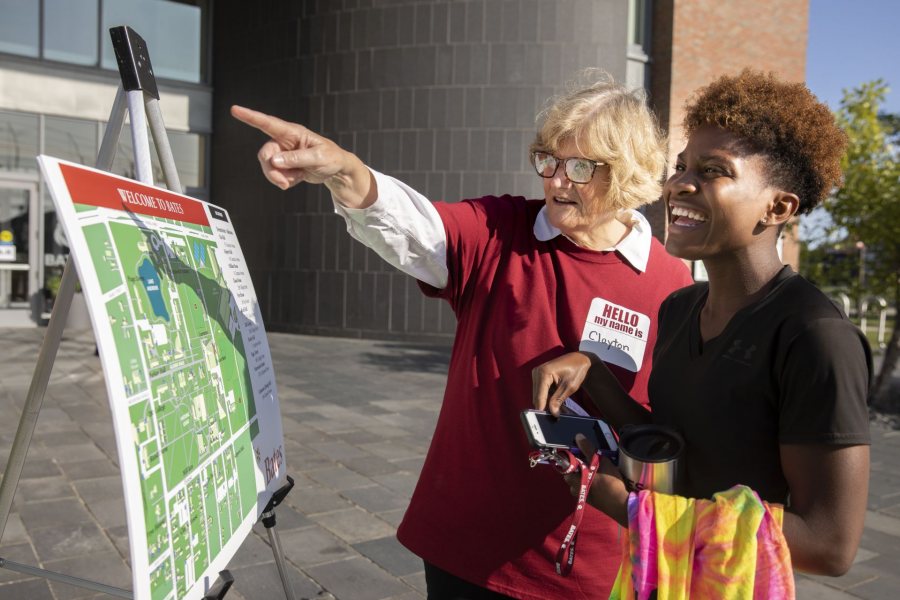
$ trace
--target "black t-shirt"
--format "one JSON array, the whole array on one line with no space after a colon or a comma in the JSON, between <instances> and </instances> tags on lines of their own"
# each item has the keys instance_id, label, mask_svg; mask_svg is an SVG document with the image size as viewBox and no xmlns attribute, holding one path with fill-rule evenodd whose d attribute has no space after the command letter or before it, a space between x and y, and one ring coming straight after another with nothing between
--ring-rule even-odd
<instances>
[{"instance_id":1,"label":"black t-shirt","mask_svg":"<svg viewBox=\"0 0 900 600\"><path fill-rule=\"evenodd\" d=\"M741 483L757 491L765 501L786 503L789 491L780 463L779 444L866 444L870 443L866 399L872 370L869 346L863 335L821 291L786 266L777 276L771 291L761 300L737 312L720 335L703 343L700 336L699 317L709 289L705 282L674 292L660 307L658 335L648 389L654 422L674 427L686 438L681 495L703 499Z\"/></svg>"}]
</instances>

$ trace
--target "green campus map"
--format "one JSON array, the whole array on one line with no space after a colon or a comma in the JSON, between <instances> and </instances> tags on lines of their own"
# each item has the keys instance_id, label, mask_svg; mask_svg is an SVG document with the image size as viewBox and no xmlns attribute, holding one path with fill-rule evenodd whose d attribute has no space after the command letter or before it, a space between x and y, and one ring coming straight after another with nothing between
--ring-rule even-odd
<instances>
[{"instance_id":1,"label":"green campus map","mask_svg":"<svg viewBox=\"0 0 900 600\"><path fill-rule=\"evenodd\" d=\"M136 216L75 205L98 277L122 373L138 463L144 511L152 599L181 598L257 504L256 467L252 442L259 430L243 339L238 324L238 310L221 272L211 228L145 216Z\"/></svg>"}]
</instances>

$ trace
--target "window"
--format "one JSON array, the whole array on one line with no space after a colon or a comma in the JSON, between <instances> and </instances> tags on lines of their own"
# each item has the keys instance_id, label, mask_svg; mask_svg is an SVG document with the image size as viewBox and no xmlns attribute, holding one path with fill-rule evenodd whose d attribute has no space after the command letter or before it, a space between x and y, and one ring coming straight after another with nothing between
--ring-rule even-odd
<instances>
[{"instance_id":1,"label":"window","mask_svg":"<svg viewBox=\"0 0 900 600\"><path fill-rule=\"evenodd\" d=\"M88 166L94 166L98 150L97 131L97 123L93 121L52 117L47 116L45 120L44 129L44 154L71 161Z\"/></svg>"},{"instance_id":2,"label":"window","mask_svg":"<svg viewBox=\"0 0 900 600\"><path fill-rule=\"evenodd\" d=\"M114 26L127 25L136 31L147 43L154 72L157 77L193 82L201 82L201 7L172 2L148 2L144 0L103 0L101 26L103 32ZM103 44L101 67L108 69L118 69L111 44Z\"/></svg>"},{"instance_id":3,"label":"window","mask_svg":"<svg viewBox=\"0 0 900 600\"><path fill-rule=\"evenodd\" d=\"M629 0L628 25L628 41L629 45L644 47L647 40L647 29L648 23L647 4L647 0Z\"/></svg>"},{"instance_id":4,"label":"window","mask_svg":"<svg viewBox=\"0 0 900 600\"><path fill-rule=\"evenodd\" d=\"M20 0L0 0L0 51L25 56L37 57L39 40L39 2L24 2Z\"/></svg>"},{"instance_id":5,"label":"window","mask_svg":"<svg viewBox=\"0 0 900 600\"><path fill-rule=\"evenodd\" d=\"M0 170L13 171L37 171L37 164L35 157L39 152L39 122L37 116L17 113L0 112Z\"/></svg>"},{"instance_id":6,"label":"window","mask_svg":"<svg viewBox=\"0 0 900 600\"><path fill-rule=\"evenodd\" d=\"M187 190L205 187L205 137L197 134L177 132L169 132L169 140L175 162L178 169L182 186Z\"/></svg>"},{"instance_id":7,"label":"window","mask_svg":"<svg viewBox=\"0 0 900 600\"><path fill-rule=\"evenodd\" d=\"M96 65L98 60L98 0L44 0L43 35L43 58L88 66Z\"/></svg>"},{"instance_id":8,"label":"window","mask_svg":"<svg viewBox=\"0 0 900 600\"><path fill-rule=\"evenodd\" d=\"M205 16L209 14L209 0L184 1L180 0L0 0L0 52L73 64L118 70L108 31L113 26L128 25L144 38L150 50L152 63L157 77L196 83L204 81L207 49L203 46L207 37Z\"/></svg>"}]
</instances>

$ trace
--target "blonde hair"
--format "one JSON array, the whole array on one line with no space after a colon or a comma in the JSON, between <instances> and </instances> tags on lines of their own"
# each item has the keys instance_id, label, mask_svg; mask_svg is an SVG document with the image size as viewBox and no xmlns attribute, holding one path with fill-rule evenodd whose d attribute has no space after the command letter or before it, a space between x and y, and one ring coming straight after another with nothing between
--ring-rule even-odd
<instances>
[{"instance_id":1,"label":"blonde hair","mask_svg":"<svg viewBox=\"0 0 900 600\"><path fill-rule=\"evenodd\" d=\"M565 141L573 139L581 155L609 164L610 182L607 199L612 209L632 209L656 201L661 195L666 158L664 140L655 118L648 107L643 90L630 90L615 82L608 74L592 70L582 73L577 81L569 85L568 92L550 99L549 106L538 114L539 130L529 151L544 150L555 154Z\"/></svg>"}]
</instances>

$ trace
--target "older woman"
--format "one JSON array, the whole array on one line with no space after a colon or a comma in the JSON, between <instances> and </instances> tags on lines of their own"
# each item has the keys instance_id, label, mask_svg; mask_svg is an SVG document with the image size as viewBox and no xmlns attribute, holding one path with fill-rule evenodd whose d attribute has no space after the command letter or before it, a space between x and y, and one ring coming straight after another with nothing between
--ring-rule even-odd
<instances>
[{"instance_id":1,"label":"older woman","mask_svg":"<svg viewBox=\"0 0 900 600\"><path fill-rule=\"evenodd\" d=\"M781 262L775 246L780 233L794 215L809 213L840 181L840 160L846 140L828 109L801 84L783 82L770 75L747 71L738 76L721 78L699 91L687 108L684 125L689 140L663 190L670 220L666 248L676 256L704 262L710 280L673 293L662 305L649 389L652 414L628 397L601 362L577 353L558 358L535 370L535 405L556 411L563 397L582 384L615 426L652 421L680 430L687 444L682 496L703 499L742 483L764 500L785 505L782 531L795 569L836 576L849 569L861 537L867 499L869 440L866 398L872 363L866 339L825 295ZM627 527L629 494L609 467L595 482L589 500Z\"/></svg>"},{"instance_id":2,"label":"older woman","mask_svg":"<svg viewBox=\"0 0 900 600\"><path fill-rule=\"evenodd\" d=\"M650 358L646 350L656 340L656 311L667 294L691 282L686 269L653 238L646 219L635 209L658 198L664 158L659 132L642 96L605 80L575 89L560 98L546 111L530 157L544 185L543 201L507 196L432 203L402 183L368 168L356 156L300 126L235 106L232 115L271 136L258 155L264 173L271 182L285 189L303 180L327 185L351 235L377 251L385 260L417 278L424 293L450 302L458 321L443 405L421 476L397 535L401 542L424 559L429 598L584 598L611 587L617 565L617 524L593 509L584 520L578 565L568 579L554 575L552 565L574 504L556 484L551 469L530 469L518 412L529 407L532 368L553 357L579 348L596 352L614 365L615 377L638 401L645 401ZM630 315L630 333L603 321L612 313Z\"/></svg>"}]
</instances>

